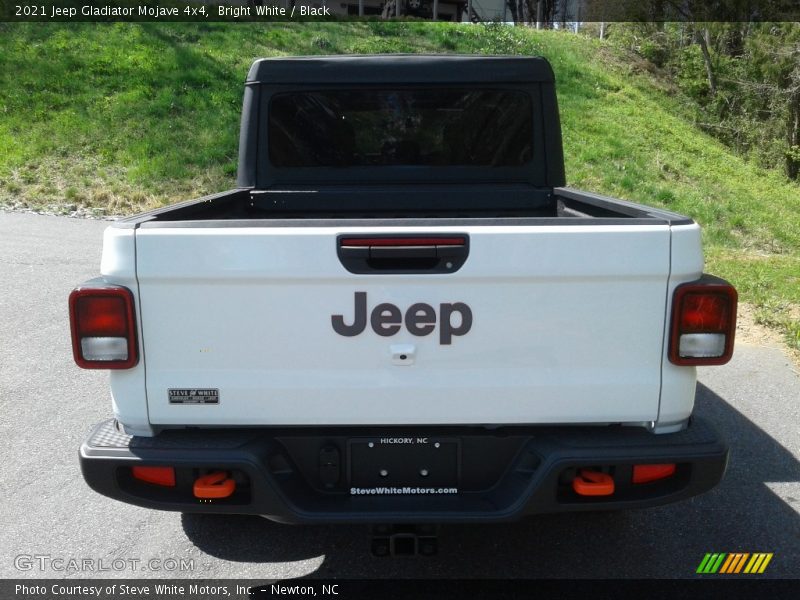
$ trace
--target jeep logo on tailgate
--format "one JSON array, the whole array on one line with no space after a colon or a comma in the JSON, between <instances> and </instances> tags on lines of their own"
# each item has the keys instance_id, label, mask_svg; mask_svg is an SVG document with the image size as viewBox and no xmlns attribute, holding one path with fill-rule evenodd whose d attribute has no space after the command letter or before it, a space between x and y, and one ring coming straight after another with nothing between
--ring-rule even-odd
<instances>
[{"instance_id":1,"label":"jeep logo on tailgate","mask_svg":"<svg viewBox=\"0 0 800 600\"><path fill-rule=\"evenodd\" d=\"M406 310L404 319L399 307L390 303L381 303L374 307L368 319L375 334L386 337L395 335L401 329L403 322L408 331L414 336L427 336L436 329L437 315L434 307L425 303L414 303ZM450 345L454 336L462 336L470 331L473 319L470 307L461 301L454 303L443 303L439 305L439 319L440 327L439 338L440 344ZM343 315L332 315L331 320L334 331L342 336L353 337L363 332L367 324L367 292L355 292L354 301L354 318L352 324L346 324ZM458 325L453 324L456 313L460 318Z\"/></svg>"}]
</instances>

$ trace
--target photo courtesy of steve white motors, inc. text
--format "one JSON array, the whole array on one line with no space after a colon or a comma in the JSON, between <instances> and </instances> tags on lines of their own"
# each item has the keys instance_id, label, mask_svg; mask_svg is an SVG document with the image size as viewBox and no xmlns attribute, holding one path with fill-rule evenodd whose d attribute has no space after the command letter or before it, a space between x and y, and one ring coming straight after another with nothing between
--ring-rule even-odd
<instances>
[{"instance_id":1,"label":"photo courtesy of steve white motors, inc. text","mask_svg":"<svg viewBox=\"0 0 800 600\"><path fill-rule=\"evenodd\" d=\"M309 583L288 585L278 582L255 588L237 583L225 584L148 582L124 583L112 583L99 581L95 583L83 583L15 584L14 589L16 597L65 597L70 599L85 598L139 598L155 596L167 598L212 598L252 596L254 591L279 596L322 597L339 595L341 586L336 583Z\"/></svg>"}]
</instances>

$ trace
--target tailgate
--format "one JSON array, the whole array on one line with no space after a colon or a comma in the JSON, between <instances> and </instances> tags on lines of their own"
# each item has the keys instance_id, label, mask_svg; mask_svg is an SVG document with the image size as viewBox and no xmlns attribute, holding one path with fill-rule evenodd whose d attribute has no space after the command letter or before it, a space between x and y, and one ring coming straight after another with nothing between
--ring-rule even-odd
<instances>
[{"instance_id":1,"label":"tailgate","mask_svg":"<svg viewBox=\"0 0 800 600\"><path fill-rule=\"evenodd\" d=\"M639 422L656 420L658 412L666 295L670 258L669 225L482 226L401 228L293 227L216 227L141 227L136 234L137 268L149 414L151 424L220 425L319 424L474 424ZM364 236L411 233L425 236L460 235L468 239L468 255L461 269L447 273L352 273L344 267L337 253L339 235Z\"/></svg>"}]
</instances>

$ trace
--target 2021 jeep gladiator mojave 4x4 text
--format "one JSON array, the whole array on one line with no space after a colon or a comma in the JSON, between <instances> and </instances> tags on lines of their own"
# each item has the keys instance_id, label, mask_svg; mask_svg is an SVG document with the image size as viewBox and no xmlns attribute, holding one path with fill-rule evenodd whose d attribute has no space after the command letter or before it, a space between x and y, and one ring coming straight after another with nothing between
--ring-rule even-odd
<instances>
[{"instance_id":1,"label":"2021 jeep gladiator mojave 4x4 text","mask_svg":"<svg viewBox=\"0 0 800 600\"><path fill-rule=\"evenodd\" d=\"M93 489L112 498L147 507L180 511L259 514L284 522L417 523L502 521L542 512L640 507L680 500L713 488L725 471L728 448L709 424L692 416L698 365L724 364L732 354L737 295L728 283L704 274L699 226L685 216L566 188L553 71L542 58L450 56L341 56L268 59L254 62L245 85L236 189L116 221L105 231L101 276L76 287L69 300L75 361L83 368L109 369L114 418L97 425L79 451L84 478Z\"/></svg>"}]
</instances>

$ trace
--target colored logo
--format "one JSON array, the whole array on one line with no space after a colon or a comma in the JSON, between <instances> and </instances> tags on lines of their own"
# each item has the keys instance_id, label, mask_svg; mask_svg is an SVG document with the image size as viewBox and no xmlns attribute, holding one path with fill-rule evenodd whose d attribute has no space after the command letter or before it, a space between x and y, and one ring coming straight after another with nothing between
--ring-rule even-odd
<instances>
[{"instance_id":1,"label":"colored logo","mask_svg":"<svg viewBox=\"0 0 800 600\"><path fill-rule=\"evenodd\" d=\"M764 573L768 565L773 557L773 553L706 553L696 571L699 574L760 574Z\"/></svg>"}]
</instances>

